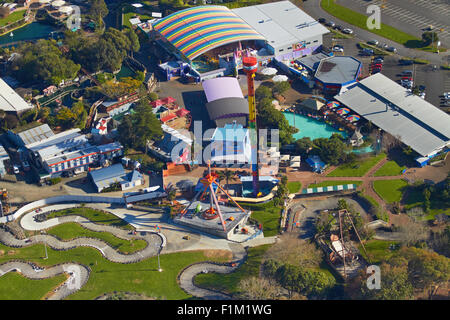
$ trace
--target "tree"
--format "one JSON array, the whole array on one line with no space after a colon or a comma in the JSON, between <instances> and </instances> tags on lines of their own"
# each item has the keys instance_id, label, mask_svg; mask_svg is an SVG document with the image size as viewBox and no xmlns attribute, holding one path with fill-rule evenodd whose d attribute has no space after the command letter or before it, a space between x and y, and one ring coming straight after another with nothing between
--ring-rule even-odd
<instances>
[{"instance_id":1,"label":"tree","mask_svg":"<svg viewBox=\"0 0 450 320\"><path fill-rule=\"evenodd\" d=\"M138 52L140 49L140 44L139 39L137 35L133 29L127 29L125 32L130 41L130 51L133 52Z\"/></svg>"},{"instance_id":2,"label":"tree","mask_svg":"<svg viewBox=\"0 0 450 320\"><path fill-rule=\"evenodd\" d=\"M240 297L243 299L254 300L273 300L277 298L281 293L281 288L272 280L264 278L255 277L252 277L241 280L239 284Z\"/></svg>"},{"instance_id":3,"label":"tree","mask_svg":"<svg viewBox=\"0 0 450 320\"><path fill-rule=\"evenodd\" d=\"M160 122L152 111L152 109L147 100L141 100L135 108L136 113L124 116L122 123L118 126L119 137L119 141L125 146L132 148L138 148L145 149L145 153L147 153L147 145L150 140L159 139L162 137L163 133Z\"/></svg>"},{"instance_id":4,"label":"tree","mask_svg":"<svg viewBox=\"0 0 450 320\"><path fill-rule=\"evenodd\" d=\"M439 41L438 35L436 32L432 32L429 31L422 33L422 40L423 46L427 46L433 43L433 41L435 42Z\"/></svg>"},{"instance_id":5,"label":"tree","mask_svg":"<svg viewBox=\"0 0 450 320\"><path fill-rule=\"evenodd\" d=\"M381 289L377 290L370 290L367 288L366 279L360 279L360 287L362 298L373 300L401 300L412 299L414 289L409 280L408 275L407 267L391 265L387 263L381 264L382 284Z\"/></svg>"},{"instance_id":6,"label":"tree","mask_svg":"<svg viewBox=\"0 0 450 320\"><path fill-rule=\"evenodd\" d=\"M25 43L19 49L21 56L15 63L15 67L17 67L17 76L20 80L25 82L32 81L42 82L46 84L51 84L58 85L61 81L75 78L81 66L75 63L71 60L64 57L61 52L52 41L40 39L35 44Z\"/></svg>"},{"instance_id":7,"label":"tree","mask_svg":"<svg viewBox=\"0 0 450 320\"><path fill-rule=\"evenodd\" d=\"M233 171L227 169L223 170L218 171L218 172L220 179L225 179L226 181L226 185L228 191L229 185L229 179L233 178L235 174Z\"/></svg>"},{"instance_id":8,"label":"tree","mask_svg":"<svg viewBox=\"0 0 450 320\"><path fill-rule=\"evenodd\" d=\"M405 248L401 250L400 254L404 257L408 264L408 276L414 288L423 289L428 289L430 300L441 285L450 280L450 259L434 252L423 249L413 248Z\"/></svg>"},{"instance_id":9,"label":"tree","mask_svg":"<svg viewBox=\"0 0 450 320\"><path fill-rule=\"evenodd\" d=\"M321 211L316 219L315 224L316 232L319 234L323 234L328 233L331 229L333 224L334 218L332 214L330 212L326 211Z\"/></svg>"},{"instance_id":10,"label":"tree","mask_svg":"<svg viewBox=\"0 0 450 320\"><path fill-rule=\"evenodd\" d=\"M273 86L272 91L273 95L281 95L288 90L291 86L289 82L287 81L281 81L283 82L278 82Z\"/></svg>"},{"instance_id":11,"label":"tree","mask_svg":"<svg viewBox=\"0 0 450 320\"><path fill-rule=\"evenodd\" d=\"M276 109L272 105L272 100L268 98L264 98L258 102L258 108L257 119L259 128L265 128L272 129L277 128L279 131L279 140L281 144L288 144L293 142L292 134L297 130L295 128L290 126L288 121L284 116L282 112Z\"/></svg>"},{"instance_id":12,"label":"tree","mask_svg":"<svg viewBox=\"0 0 450 320\"><path fill-rule=\"evenodd\" d=\"M88 11L88 15L99 25L102 23L102 19L108 14L108 9L104 0L89 0L90 6Z\"/></svg>"},{"instance_id":13,"label":"tree","mask_svg":"<svg viewBox=\"0 0 450 320\"><path fill-rule=\"evenodd\" d=\"M267 98L271 99L272 97L272 92L270 88L266 86L262 85L260 85L255 91L255 97L257 101Z\"/></svg>"},{"instance_id":14,"label":"tree","mask_svg":"<svg viewBox=\"0 0 450 320\"><path fill-rule=\"evenodd\" d=\"M314 143L312 141L310 137L304 137L295 141L296 151L304 157L306 156L310 149L311 149L314 147Z\"/></svg>"}]
</instances>

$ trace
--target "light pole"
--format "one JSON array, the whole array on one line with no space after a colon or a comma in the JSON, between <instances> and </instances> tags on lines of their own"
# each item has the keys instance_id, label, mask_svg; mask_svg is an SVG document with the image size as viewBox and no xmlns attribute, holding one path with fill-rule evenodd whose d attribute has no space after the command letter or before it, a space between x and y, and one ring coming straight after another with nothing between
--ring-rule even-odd
<instances>
[{"instance_id":1,"label":"light pole","mask_svg":"<svg viewBox=\"0 0 450 320\"><path fill-rule=\"evenodd\" d=\"M163 270L160 265L160 259L159 255L160 255L161 246L156 242L154 244L155 249L156 247L157 253L158 267L158 271L160 272L164 271Z\"/></svg>"},{"instance_id":2,"label":"light pole","mask_svg":"<svg viewBox=\"0 0 450 320\"><path fill-rule=\"evenodd\" d=\"M45 258L43 258L44 260L48 259L47 247L46 246L46 241L44 240L45 256ZM41 230L41 234L44 235L45 235L45 231L43 230Z\"/></svg>"}]
</instances>

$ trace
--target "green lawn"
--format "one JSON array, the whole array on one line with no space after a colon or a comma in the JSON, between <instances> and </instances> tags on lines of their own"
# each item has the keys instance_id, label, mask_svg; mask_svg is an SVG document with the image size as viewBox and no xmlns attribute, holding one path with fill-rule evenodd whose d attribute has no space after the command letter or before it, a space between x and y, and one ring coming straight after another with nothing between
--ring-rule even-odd
<instances>
[{"instance_id":1,"label":"green lawn","mask_svg":"<svg viewBox=\"0 0 450 320\"><path fill-rule=\"evenodd\" d=\"M369 240L364 244L372 264L378 264L389 259L395 254L396 250L391 250L390 247L391 244L397 245L399 242L391 241L373 240ZM359 250L362 256L366 259L367 258L361 245L358 246Z\"/></svg>"},{"instance_id":2,"label":"green lawn","mask_svg":"<svg viewBox=\"0 0 450 320\"><path fill-rule=\"evenodd\" d=\"M26 12L26 10L22 10L18 11L15 11L10 14L5 18L0 19L0 27L6 26L6 25L10 23L15 22L21 19L25 16Z\"/></svg>"},{"instance_id":3,"label":"green lawn","mask_svg":"<svg viewBox=\"0 0 450 320\"><path fill-rule=\"evenodd\" d=\"M379 180L373 182L374 189L378 195L382 198L388 203L399 202L402 198L405 187L409 184L405 181L400 179L396 179L394 180Z\"/></svg>"},{"instance_id":4,"label":"green lawn","mask_svg":"<svg viewBox=\"0 0 450 320\"><path fill-rule=\"evenodd\" d=\"M41 299L50 291L66 280L66 276L62 274L52 278L39 280L32 280L27 278L16 272L10 272L0 278L0 296L2 300L37 300Z\"/></svg>"},{"instance_id":5,"label":"green lawn","mask_svg":"<svg viewBox=\"0 0 450 320\"><path fill-rule=\"evenodd\" d=\"M280 207L275 207L272 201L268 203L256 205L252 204L240 204L244 209L252 210L251 217L263 226L263 232L265 237L274 236L278 234L280 225L281 211Z\"/></svg>"},{"instance_id":6,"label":"green lawn","mask_svg":"<svg viewBox=\"0 0 450 320\"><path fill-rule=\"evenodd\" d=\"M139 239L132 240L130 241L118 238L110 233L104 232L97 232L86 229L76 223L65 223L54 227L48 230L48 234L53 235L64 241L71 240L78 237L88 237L97 238L106 242L111 245L114 249L126 254L130 254L140 250L144 249L147 245L146 241Z\"/></svg>"},{"instance_id":7,"label":"green lawn","mask_svg":"<svg viewBox=\"0 0 450 320\"><path fill-rule=\"evenodd\" d=\"M152 19L151 15L139 14L133 12L123 13L123 26L125 26L131 28L131 24L129 20L130 19L135 16L139 16L141 22L147 20Z\"/></svg>"},{"instance_id":8,"label":"green lawn","mask_svg":"<svg viewBox=\"0 0 450 320\"><path fill-rule=\"evenodd\" d=\"M291 182L288 182L287 187L288 185L289 193L296 193L300 191L302 186L301 182L295 181Z\"/></svg>"},{"instance_id":9,"label":"green lawn","mask_svg":"<svg viewBox=\"0 0 450 320\"><path fill-rule=\"evenodd\" d=\"M48 215L48 219L70 215L79 215L84 217L90 220L91 222L99 224L109 225L122 228L128 230L134 230L134 227L133 227L125 221L110 213L85 207L78 207L80 208L75 208L60 210L62 211L53 212Z\"/></svg>"},{"instance_id":10,"label":"green lawn","mask_svg":"<svg viewBox=\"0 0 450 320\"><path fill-rule=\"evenodd\" d=\"M194 251L160 255L160 261L163 272L157 272L157 258L153 257L137 263L129 264L113 263L103 258L99 251L88 247L81 247L65 251L58 251L48 248L48 259L44 260L44 245L39 244L24 248L11 248L0 244L0 250L4 250L5 254L0 257L0 263L15 259L29 261L41 266L51 266L70 261L81 263L92 268L89 280L83 288L69 297L67 299L80 300L86 300L93 299L105 293L116 291L121 292L133 292L161 299L174 300L192 298L177 285L177 276L181 270L192 263L208 260L213 260L222 262L227 261L223 258L216 259L207 256L201 251ZM20 295L20 299L33 299L40 295L28 290L24 290ZM12 293L1 289L0 299L7 299ZM10 287L18 289L20 283L16 284L11 278L7 279L11 281ZM49 284L46 288L50 289L53 284ZM54 283L58 283L59 279L55 279ZM4 281L2 276L0 281Z\"/></svg>"},{"instance_id":11,"label":"green lawn","mask_svg":"<svg viewBox=\"0 0 450 320\"><path fill-rule=\"evenodd\" d=\"M311 184L306 188L313 188L331 186L341 185L350 184L355 184L358 186L362 184L362 181L356 180L343 180L335 181L331 180L329 181L324 181L320 183L315 184Z\"/></svg>"},{"instance_id":12,"label":"green lawn","mask_svg":"<svg viewBox=\"0 0 450 320\"><path fill-rule=\"evenodd\" d=\"M386 157L386 153L382 153L362 160L358 160L353 163L344 164L338 167L327 175L331 177L360 177L367 173L373 166Z\"/></svg>"},{"instance_id":13,"label":"green lawn","mask_svg":"<svg viewBox=\"0 0 450 320\"><path fill-rule=\"evenodd\" d=\"M335 0L321 0L321 7L330 14L338 18L351 24L396 42L404 45L410 48L417 48L423 50L428 51L430 47L422 47L422 43L420 39L412 35L399 30L391 26L381 23L381 28L369 30L367 27L367 22L368 16L362 14L343 6L336 4Z\"/></svg>"},{"instance_id":14,"label":"green lawn","mask_svg":"<svg viewBox=\"0 0 450 320\"><path fill-rule=\"evenodd\" d=\"M403 170L407 168L407 167L403 165L401 166L396 163L398 162L393 161L389 161L386 163L379 169L375 172L374 176L392 176L401 175Z\"/></svg>"},{"instance_id":15,"label":"green lawn","mask_svg":"<svg viewBox=\"0 0 450 320\"><path fill-rule=\"evenodd\" d=\"M194 283L199 286L206 288L218 290L230 294L236 294L239 290L238 286L240 281L253 276L258 277L259 275L259 271L262 259L265 253L270 246L269 244L265 245L254 247L248 249L248 258L238 270L229 274L219 274L215 273L201 274L197 275L194 279Z\"/></svg>"}]
</instances>

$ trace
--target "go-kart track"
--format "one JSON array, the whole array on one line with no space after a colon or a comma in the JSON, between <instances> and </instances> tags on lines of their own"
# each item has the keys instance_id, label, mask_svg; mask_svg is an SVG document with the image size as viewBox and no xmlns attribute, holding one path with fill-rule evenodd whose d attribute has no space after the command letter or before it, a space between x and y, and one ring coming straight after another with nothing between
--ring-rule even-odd
<instances>
[{"instance_id":1,"label":"go-kart track","mask_svg":"<svg viewBox=\"0 0 450 320\"><path fill-rule=\"evenodd\" d=\"M44 207L37 212L34 210L24 215L20 222L22 228L27 230L38 231L47 229L65 223L76 223L89 230L99 232L107 232L119 238L127 240L141 239L147 243L145 248L132 254L123 254L114 249L107 243L99 239L83 237L73 239L69 241L62 241L53 236L44 234L32 236L26 239L21 240L17 238L10 232L4 228L0 228L0 243L10 247L21 248L44 243L55 250L68 250L80 247L91 247L100 251L104 258L112 262L127 264L135 263L157 255L166 246L166 237L161 233L142 231L133 232L116 227L98 224L92 222L86 218L78 215L68 215L39 222L34 218L43 212L56 211L66 208L72 208L78 206L74 204L63 204ZM73 263L65 263L45 268L40 268L26 261L9 261L0 265L0 277L10 272L15 271L30 279L36 280L50 278L62 274L69 275L68 279L58 287L47 295L45 299L54 300L64 299L80 289L89 281L90 268L81 264ZM229 264L219 264L207 262L195 263L182 270L178 276L178 283L185 292L194 296L205 299L231 299L227 295L209 290L196 287L193 283L193 278L205 270L209 272L230 273L237 269L245 259L247 254L243 246L238 243L229 243L229 247L233 254L233 262ZM265 239L271 242L275 239Z\"/></svg>"}]
</instances>

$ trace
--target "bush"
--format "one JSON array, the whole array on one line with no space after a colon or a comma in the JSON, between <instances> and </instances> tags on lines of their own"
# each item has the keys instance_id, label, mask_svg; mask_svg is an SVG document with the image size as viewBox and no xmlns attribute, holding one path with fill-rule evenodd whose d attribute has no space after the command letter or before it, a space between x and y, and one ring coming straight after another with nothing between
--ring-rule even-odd
<instances>
[{"instance_id":1,"label":"bush","mask_svg":"<svg viewBox=\"0 0 450 320\"><path fill-rule=\"evenodd\" d=\"M50 184L53 185L60 183L62 180L62 178L60 177L57 177L49 179Z\"/></svg>"}]
</instances>

